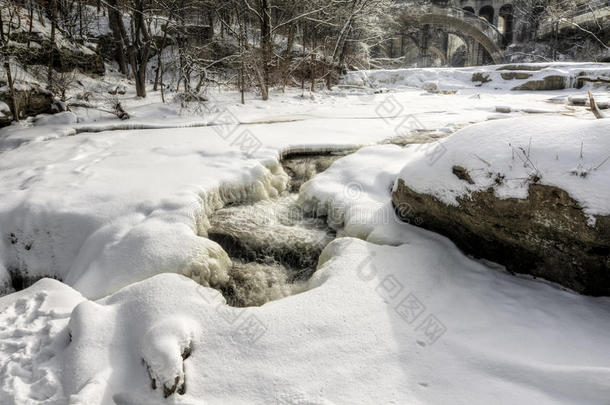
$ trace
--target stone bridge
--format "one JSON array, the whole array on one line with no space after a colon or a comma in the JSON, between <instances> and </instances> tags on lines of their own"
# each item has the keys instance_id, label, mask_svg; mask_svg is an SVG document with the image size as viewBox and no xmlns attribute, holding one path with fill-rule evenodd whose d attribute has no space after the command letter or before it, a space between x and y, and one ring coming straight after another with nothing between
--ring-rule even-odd
<instances>
[{"instance_id":1,"label":"stone bridge","mask_svg":"<svg viewBox=\"0 0 610 405\"><path fill-rule=\"evenodd\" d=\"M430 64L430 57L440 58L444 62L451 61L451 46L446 38L448 33L461 38L466 48L466 65L478 65L487 62L498 64L504 62L504 48L512 42L513 34L513 11L512 0L456 0L448 1L436 0L425 6L419 5L415 7L408 3L403 3L405 11L401 18L401 24L404 28L405 32L398 33L401 38L408 37L416 43L419 49L419 56L420 64L425 66ZM445 34L445 39L435 41L431 32L441 31ZM417 34L408 31L416 28Z\"/></svg>"}]
</instances>

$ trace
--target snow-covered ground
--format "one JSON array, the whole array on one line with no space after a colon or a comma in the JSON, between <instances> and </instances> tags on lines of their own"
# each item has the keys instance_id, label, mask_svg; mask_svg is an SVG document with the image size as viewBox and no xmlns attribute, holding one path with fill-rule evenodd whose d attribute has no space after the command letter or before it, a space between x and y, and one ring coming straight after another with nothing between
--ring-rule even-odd
<instances>
[{"instance_id":1,"label":"snow-covered ground","mask_svg":"<svg viewBox=\"0 0 610 405\"><path fill-rule=\"evenodd\" d=\"M610 64L579 62L550 62L548 63L521 63L487 66L478 66L462 68L437 68L433 69L419 68L384 70L366 70L350 72L344 76L343 81L345 85L362 85L374 88L395 88L435 86L440 90L450 91L452 90L469 89L475 86L483 89L504 90L508 91L528 81L542 80L546 77L557 76L563 78L564 88L572 88L577 87L577 77L597 78L610 76Z\"/></svg>"},{"instance_id":2,"label":"snow-covered ground","mask_svg":"<svg viewBox=\"0 0 610 405\"><path fill-rule=\"evenodd\" d=\"M584 177L564 172L579 168L580 143L584 143L582 169L603 162L609 126L582 107L567 104L569 96L584 96L585 90L570 89L552 92L510 92L474 86L469 77L455 94L431 93L414 86L373 94L369 88L348 88L302 97L299 92L275 93L268 103L249 98L243 107L234 93L211 94L215 101L200 114L157 102L157 92L140 101L128 93L121 102L133 118L126 121L80 108L62 115L35 119L0 130L0 278L7 293L10 289L10 273L33 278L52 276L64 282L45 279L24 290L0 297L0 404L200 404L284 404L455 403L600 404L610 398L610 300L581 296L543 281L511 276L499 266L466 258L448 239L396 220L390 201L392 186L400 176L450 188L449 179L436 178L434 169L451 163L451 155L471 139L473 154L494 136L503 149L513 127L526 147L533 130L544 139L532 139L530 156L547 162L544 147L564 146L557 165L539 166L543 181L559 182L594 214L607 214L608 166ZM275 198L285 190L287 179L279 159L288 152L342 150L390 141L429 142L424 146L375 145L341 159L301 188L299 203L308 210L327 214L339 237L326 247L305 292L257 307L231 308L212 286L223 285L231 263L221 246L206 238L210 213L228 204ZM419 168L413 157L420 152L433 159ZM496 157L500 165L509 165L510 151ZM520 195L517 189L499 191L500 195ZM496 106L509 106L511 113L498 113Z\"/></svg>"}]
</instances>

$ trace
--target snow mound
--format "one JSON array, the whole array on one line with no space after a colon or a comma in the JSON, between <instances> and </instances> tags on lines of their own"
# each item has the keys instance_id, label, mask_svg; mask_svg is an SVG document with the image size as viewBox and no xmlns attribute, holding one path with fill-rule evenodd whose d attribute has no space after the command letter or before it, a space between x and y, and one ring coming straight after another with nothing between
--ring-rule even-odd
<instances>
[{"instance_id":1,"label":"snow mound","mask_svg":"<svg viewBox=\"0 0 610 405\"><path fill-rule=\"evenodd\" d=\"M457 199L467 197L473 192L492 188L498 198L527 198L529 185L535 182L563 189L582 206L583 212L591 217L595 215L610 216L610 184L607 180L610 176L610 120L579 119L570 117L538 117L514 118L476 124L459 131L443 141L444 153L432 161L427 150L413 146L406 149L411 152L399 176L407 186L416 192L429 194L450 205L458 205ZM454 166L462 166L473 181L466 181L453 174Z\"/></svg>"},{"instance_id":2,"label":"snow mound","mask_svg":"<svg viewBox=\"0 0 610 405\"><path fill-rule=\"evenodd\" d=\"M402 223L399 234L387 235L401 246L379 246L351 238L340 238L327 245L307 292L259 307L243 309L228 307L220 294L176 274L163 274L135 283L98 302L86 301L76 305L66 332L72 337L60 354L64 369L56 369L72 405L160 403L165 395L174 403L246 404L259 403L304 403L327 404L411 403L506 404L523 403L554 404L597 404L610 395L606 381L610 375L604 355L609 349L609 300L580 296L544 283L517 278L465 257L449 240ZM33 296L30 288L21 295Z\"/></svg>"},{"instance_id":3,"label":"snow mound","mask_svg":"<svg viewBox=\"0 0 610 405\"><path fill-rule=\"evenodd\" d=\"M307 211L318 216L326 216L329 226L340 230L340 234L364 239L378 226L388 225L399 220L395 216L390 202L391 190L397 175L410 155L405 149L395 145L380 145L363 148L352 154L334 162L327 170L301 186L298 203Z\"/></svg>"},{"instance_id":4,"label":"snow mound","mask_svg":"<svg viewBox=\"0 0 610 405\"><path fill-rule=\"evenodd\" d=\"M60 355L70 340L66 329L72 308L85 298L69 287L55 280L42 279L29 289L0 298L0 404L61 404L64 396L61 380L61 370L62 364Z\"/></svg>"},{"instance_id":5,"label":"snow mound","mask_svg":"<svg viewBox=\"0 0 610 405\"><path fill-rule=\"evenodd\" d=\"M260 200L276 196L286 188L287 176L276 161L264 166L255 160L245 158L237 151L229 151L221 138L214 136L202 136L193 130L188 136L168 135L161 131L151 131L140 136L119 132L91 137L69 137L46 143L32 143L5 154L0 165L1 180L0 227L4 233L1 258L3 266L28 282L44 276L59 278L89 297L100 298L128 284L162 272L174 272L186 275L203 284L219 286L226 282L231 262L219 245L206 238L209 214L228 203ZM39 156L34 166L27 156Z\"/></svg>"}]
</instances>

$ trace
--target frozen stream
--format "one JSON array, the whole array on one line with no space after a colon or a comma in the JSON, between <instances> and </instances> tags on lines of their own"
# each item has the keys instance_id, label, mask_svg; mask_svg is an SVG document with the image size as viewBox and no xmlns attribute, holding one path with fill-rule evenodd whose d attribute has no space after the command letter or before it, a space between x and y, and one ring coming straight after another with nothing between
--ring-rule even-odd
<instances>
[{"instance_id":1,"label":"frozen stream","mask_svg":"<svg viewBox=\"0 0 610 405\"><path fill-rule=\"evenodd\" d=\"M342 155L334 154L309 155L298 154L282 158L283 167L290 179L287 189L279 198L247 204L231 205L216 211L210 218L211 227L207 236L221 245L231 258L233 266L230 272L230 283L220 289L229 304L235 306L254 306L303 291L306 282L316 270L319 255L326 245L336 237L335 232L327 226L325 218L308 215L297 202L299 188L306 181L327 168Z\"/></svg>"},{"instance_id":2,"label":"frozen stream","mask_svg":"<svg viewBox=\"0 0 610 405\"><path fill-rule=\"evenodd\" d=\"M336 237L336 231L328 226L326 217L306 210L297 203L299 190L304 183L325 170L336 160L359 149L355 148L337 152L292 153L282 157L281 164L289 179L286 189L279 198L230 205L216 211L210 217L210 228L206 236L217 243L227 252L232 262L228 283L217 287L223 294L229 305L240 307L256 306L304 291L308 280L316 270L319 256L326 245ZM394 137L382 142L405 146L412 143L428 143L448 134L425 130L408 137Z\"/></svg>"}]
</instances>

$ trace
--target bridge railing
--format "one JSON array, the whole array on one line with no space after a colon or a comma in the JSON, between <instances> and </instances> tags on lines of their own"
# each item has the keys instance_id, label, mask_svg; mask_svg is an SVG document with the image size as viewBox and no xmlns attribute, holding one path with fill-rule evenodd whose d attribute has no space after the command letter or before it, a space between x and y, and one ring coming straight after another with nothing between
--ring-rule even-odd
<instances>
[{"instance_id":1,"label":"bridge railing","mask_svg":"<svg viewBox=\"0 0 610 405\"><path fill-rule=\"evenodd\" d=\"M573 17L589 13L594 12L599 9L610 7L610 0L588 0L587 4L583 4L578 7L572 11L568 13L568 17Z\"/></svg>"},{"instance_id":2,"label":"bridge railing","mask_svg":"<svg viewBox=\"0 0 610 405\"><path fill-rule=\"evenodd\" d=\"M592 21L597 18L596 13L605 10L610 10L610 0L591 0L584 4L565 14L560 20L556 20L550 17L548 17L539 24L538 35L543 36L552 32L555 27L562 29L571 25L569 21L574 20L582 20L584 15L591 14L591 19L589 20L585 17L583 21L579 21L579 23L587 21Z\"/></svg>"}]
</instances>

